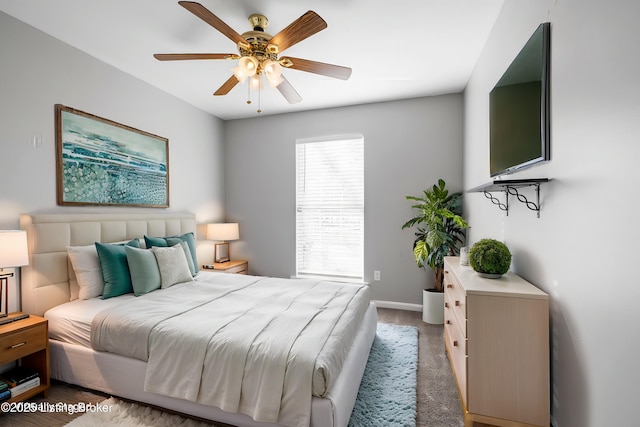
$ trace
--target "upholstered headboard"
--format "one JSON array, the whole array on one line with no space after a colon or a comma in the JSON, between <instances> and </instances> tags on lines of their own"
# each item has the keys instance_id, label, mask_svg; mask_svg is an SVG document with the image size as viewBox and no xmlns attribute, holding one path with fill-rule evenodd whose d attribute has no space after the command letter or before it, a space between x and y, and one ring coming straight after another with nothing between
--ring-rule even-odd
<instances>
[{"instance_id":1,"label":"upholstered headboard","mask_svg":"<svg viewBox=\"0 0 640 427\"><path fill-rule=\"evenodd\" d=\"M195 215L190 213L180 214L51 214L20 215L20 228L26 230L29 250L29 265L21 268L21 297L22 311L41 316L47 310L70 300L70 278L75 278L67 254L66 246L81 246L101 242L110 243L140 238L145 235L154 236L180 235L189 232L196 232Z\"/></svg>"}]
</instances>

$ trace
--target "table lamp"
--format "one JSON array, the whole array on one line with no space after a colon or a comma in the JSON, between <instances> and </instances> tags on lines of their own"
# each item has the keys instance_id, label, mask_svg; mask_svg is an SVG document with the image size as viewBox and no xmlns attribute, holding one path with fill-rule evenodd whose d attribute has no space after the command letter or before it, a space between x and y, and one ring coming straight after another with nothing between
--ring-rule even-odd
<instances>
[{"instance_id":1,"label":"table lamp","mask_svg":"<svg viewBox=\"0 0 640 427\"><path fill-rule=\"evenodd\" d=\"M207 240L215 240L219 242L215 244L214 263L228 262L230 260L229 255L229 245L228 241L239 239L239 231L237 223L216 223L207 225Z\"/></svg>"},{"instance_id":2,"label":"table lamp","mask_svg":"<svg viewBox=\"0 0 640 427\"><path fill-rule=\"evenodd\" d=\"M29 264L27 244L26 231L20 230L0 230L0 317L6 317L8 309L8 278L14 276L14 272L8 272L3 269L7 268L20 267Z\"/></svg>"}]
</instances>

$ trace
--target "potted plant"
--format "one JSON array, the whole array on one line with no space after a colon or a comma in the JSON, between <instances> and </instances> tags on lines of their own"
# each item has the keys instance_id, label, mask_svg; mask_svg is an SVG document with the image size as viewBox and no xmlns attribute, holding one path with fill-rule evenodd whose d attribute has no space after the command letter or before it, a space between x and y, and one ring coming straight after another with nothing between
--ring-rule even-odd
<instances>
[{"instance_id":1,"label":"potted plant","mask_svg":"<svg viewBox=\"0 0 640 427\"><path fill-rule=\"evenodd\" d=\"M434 289L425 289L423 293L423 320L429 323L443 323L444 304L443 299L444 257L450 255L457 255L464 238L464 230L469 227L466 221L461 217L462 203L462 193L458 192L449 194L444 180L439 179L437 184L430 189L425 190L423 197L406 196L406 199L416 202L412 207L417 215L405 223L401 229L417 227L413 249L414 257L419 268L431 267L435 276ZM428 308L429 305L437 307L436 312ZM435 302L429 303L434 298Z\"/></svg>"},{"instance_id":2,"label":"potted plant","mask_svg":"<svg viewBox=\"0 0 640 427\"><path fill-rule=\"evenodd\" d=\"M474 244L470 249L469 260L472 269L477 272L480 276L488 278L499 278L509 270L512 256L507 246L503 243L494 239L482 239Z\"/></svg>"}]
</instances>

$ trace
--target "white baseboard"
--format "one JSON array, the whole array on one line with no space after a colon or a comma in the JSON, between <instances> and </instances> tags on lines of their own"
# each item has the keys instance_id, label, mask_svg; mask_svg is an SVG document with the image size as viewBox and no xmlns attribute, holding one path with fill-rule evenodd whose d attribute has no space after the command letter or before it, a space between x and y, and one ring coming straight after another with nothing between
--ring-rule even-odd
<instances>
[{"instance_id":1,"label":"white baseboard","mask_svg":"<svg viewBox=\"0 0 640 427\"><path fill-rule=\"evenodd\" d=\"M383 308L397 309L401 310L412 311L422 312L422 305L418 304L406 303L390 301L373 300L374 304L378 307Z\"/></svg>"}]
</instances>

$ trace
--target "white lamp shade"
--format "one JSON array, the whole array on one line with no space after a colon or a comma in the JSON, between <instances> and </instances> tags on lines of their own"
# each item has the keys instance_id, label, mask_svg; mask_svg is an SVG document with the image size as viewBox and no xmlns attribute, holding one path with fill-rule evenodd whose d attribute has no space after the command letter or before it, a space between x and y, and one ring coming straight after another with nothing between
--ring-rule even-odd
<instances>
[{"instance_id":1,"label":"white lamp shade","mask_svg":"<svg viewBox=\"0 0 640 427\"><path fill-rule=\"evenodd\" d=\"M243 69L246 73L246 75L250 77L256 74L259 63L255 57L251 56L244 56L239 61L239 67Z\"/></svg>"},{"instance_id":2,"label":"white lamp shade","mask_svg":"<svg viewBox=\"0 0 640 427\"><path fill-rule=\"evenodd\" d=\"M258 74L254 74L250 79L250 88L253 90L262 90L262 76Z\"/></svg>"},{"instance_id":3,"label":"white lamp shade","mask_svg":"<svg viewBox=\"0 0 640 427\"><path fill-rule=\"evenodd\" d=\"M256 74L257 70L259 64L257 59L251 56L246 56L239 59L238 66L233 68L232 71L238 80L242 83L248 78Z\"/></svg>"},{"instance_id":4,"label":"white lamp shade","mask_svg":"<svg viewBox=\"0 0 640 427\"><path fill-rule=\"evenodd\" d=\"M207 224L207 239L210 240L222 241L239 240L239 232L238 223L218 223L214 224Z\"/></svg>"},{"instance_id":5,"label":"white lamp shade","mask_svg":"<svg viewBox=\"0 0 640 427\"><path fill-rule=\"evenodd\" d=\"M240 83L244 83L248 77L245 71L239 67L234 67L233 69L232 67L232 72L236 77Z\"/></svg>"},{"instance_id":6,"label":"white lamp shade","mask_svg":"<svg viewBox=\"0 0 640 427\"><path fill-rule=\"evenodd\" d=\"M0 230L0 268L4 268L24 266L29 264L27 244L26 231L22 230Z\"/></svg>"},{"instance_id":7,"label":"white lamp shade","mask_svg":"<svg viewBox=\"0 0 640 427\"><path fill-rule=\"evenodd\" d=\"M265 72L266 77L271 87L273 88L279 85L283 80L281 73L282 68L280 64L274 61L270 60L266 60L263 64L263 68Z\"/></svg>"}]
</instances>

